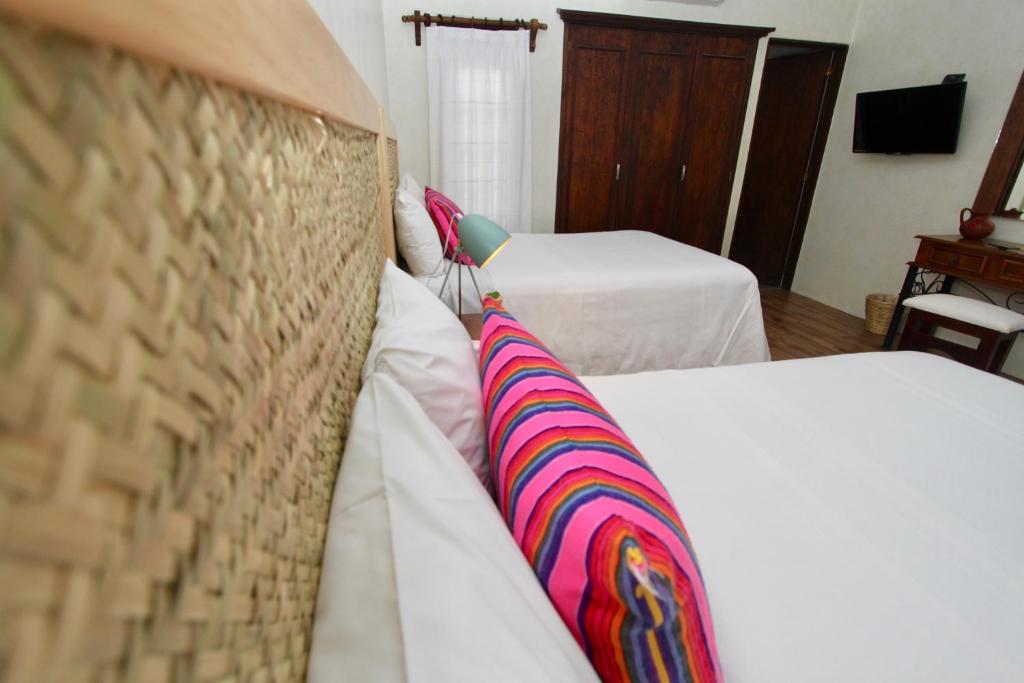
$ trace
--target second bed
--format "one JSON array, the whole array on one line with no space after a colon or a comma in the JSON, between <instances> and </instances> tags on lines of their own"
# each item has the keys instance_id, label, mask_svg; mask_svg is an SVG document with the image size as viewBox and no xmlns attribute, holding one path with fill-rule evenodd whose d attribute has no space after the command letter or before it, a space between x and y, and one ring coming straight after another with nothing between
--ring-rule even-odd
<instances>
[{"instance_id":1,"label":"second bed","mask_svg":"<svg viewBox=\"0 0 1024 683\"><path fill-rule=\"evenodd\" d=\"M482 291L499 290L508 308L576 373L599 375L737 364L770 360L756 279L747 268L719 256L648 232L633 230L569 234L514 234L507 247L482 270L472 269ZM468 274L463 272L463 312L478 312L481 304ZM437 293L443 278L423 276L417 278Z\"/></svg>"}]
</instances>

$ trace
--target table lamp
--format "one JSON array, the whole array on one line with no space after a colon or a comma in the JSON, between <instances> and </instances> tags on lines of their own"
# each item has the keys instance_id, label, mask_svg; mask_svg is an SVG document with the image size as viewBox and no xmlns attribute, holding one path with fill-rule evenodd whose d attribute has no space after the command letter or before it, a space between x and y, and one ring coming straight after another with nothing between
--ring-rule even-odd
<instances>
[{"instance_id":1,"label":"table lamp","mask_svg":"<svg viewBox=\"0 0 1024 683\"><path fill-rule=\"evenodd\" d=\"M470 214L462 217L458 224L458 242L444 278L439 294L441 298L453 267L458 261L458 315L462 315L461 264L459 257L465 253L478 268L484 268L510 241L509 233L489 219L480 215ZM478 294L482 298L481 292L471 269L469 273Z\"/></svg>"}]
</instances>

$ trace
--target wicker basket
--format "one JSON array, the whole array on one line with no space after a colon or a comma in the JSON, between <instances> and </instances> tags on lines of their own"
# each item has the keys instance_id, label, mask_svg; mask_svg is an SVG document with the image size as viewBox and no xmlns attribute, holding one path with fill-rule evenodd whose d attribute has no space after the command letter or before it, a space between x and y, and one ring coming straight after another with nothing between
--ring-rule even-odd
<instances>
[{"instance_id":1,"label":"wicker basket","mask_svg":"<svg viewBox=\"0 0 1024 683\"><path fill-rule=\"evenodd\" d=\"M865 327L868 332L875 334L886 334L895 309L898 297L892 294L875 293L867 295L865 303Z\"/></svg>"}]
</instances>

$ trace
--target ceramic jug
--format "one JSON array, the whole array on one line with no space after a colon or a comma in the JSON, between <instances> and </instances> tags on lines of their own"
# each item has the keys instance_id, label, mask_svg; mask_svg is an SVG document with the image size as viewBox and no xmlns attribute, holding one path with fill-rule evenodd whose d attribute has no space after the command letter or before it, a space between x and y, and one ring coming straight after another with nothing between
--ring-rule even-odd
<instances>
[{"instance_id":1,"label":"ceramic jug","mask_svg":"<svg viewBox=\"0 0 1024 683\"><path fill-rule=\"evenodd\" d=\"M973 211L969 208L965 208L961 210L960 219L960 226L959 231L964 238L974 240L980 240L990 235L994 229L994 224L990 219L987 214L978 213Z\"/></svg>"}]
</instances>

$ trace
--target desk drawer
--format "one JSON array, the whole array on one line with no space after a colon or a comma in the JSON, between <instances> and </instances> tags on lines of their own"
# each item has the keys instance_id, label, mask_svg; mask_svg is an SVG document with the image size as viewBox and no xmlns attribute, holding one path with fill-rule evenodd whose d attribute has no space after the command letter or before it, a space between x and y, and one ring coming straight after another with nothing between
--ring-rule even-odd
<instances>
[{"instance_id":1,"label":"desk drawer","mask_svg":"<svg viewBox=\"0 0 1024 683\"><path fill-rule=\"evenodd\" d=\"M929 256L928 261L934 265L968 274L979 275L983 272L988 257L935 247Z\"/></svg>"},{"instance_id":2,"label":"desk drawer","mask_svg":"<svg viewBox=\"0 0 1024 683\"><path fill-rule=\"evenodd\" d=\"M1024 260L1020 259L1005 258L1002 263L999 274L999 278L1009 283L1020 284L1024 284Z\"/></svg>"}]
</instances>

